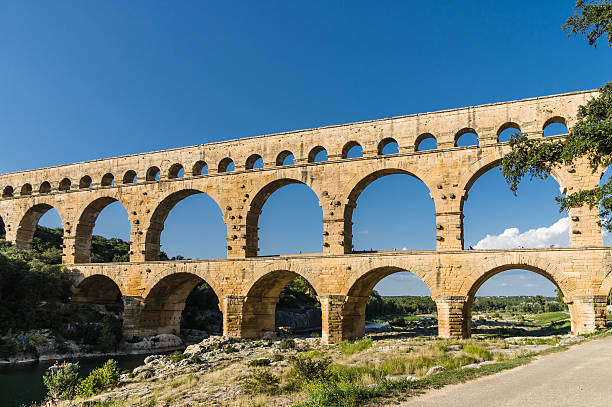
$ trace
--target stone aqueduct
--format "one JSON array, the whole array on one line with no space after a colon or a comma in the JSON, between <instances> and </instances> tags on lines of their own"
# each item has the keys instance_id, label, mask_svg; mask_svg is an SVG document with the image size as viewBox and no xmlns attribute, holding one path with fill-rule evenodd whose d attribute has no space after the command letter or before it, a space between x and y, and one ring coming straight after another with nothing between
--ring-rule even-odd
<instances>
[{"instance_id":1,"label":"stone aqueduct","mask_svg":"<svg viewBox=\"0 0 612 407\"><path fill-rule=\"evenodd\" d=\"M469 337L471 304L478 288L492 275L515 267L530 270L548 278L561 289L570 308L572 332L584 334L604 325L606 296L612 286L612 251L603 245L597 209L577 208L571 210L570 248L494 250L463 250L463 206L472 185L483 173L497 166L509 147L497 139L501 131L511 126L534 138L543 137L543 128L551 122L561 122L570 128L575 123L577 108L595 94L594 90L537 98L228 141L0 175L0 216L5 221L6 238L20 247L29 247L39 218L52 207L61 215L64 230L63 262L75 274L74 302L112 302L120 292L124 303L124 332L140 336L177 330L187 295L203 278L219 296L225 335L242 338L253 337L274 329L275 307L281 289L296 276L303 276L312 284L322 305L322 337L329 344L364 334L365 306L369 293L379 280L403 269L414 273L427 284L438 307L440 337ZM407 173L425 182L435 205L437 250L353 253L352 236L352 214L360 194L369 183L387 174ZM279 188L292 183L306 184L317 194L323 214L323 246L321 253L258 258L258 219L266 199ZM197 193L209 194L221 208L227 229L227 258L190 261L159 261L160 237L168 214L180 200ZM131 226L130 262L95 264L89 262L92 231L99 212L117 200L127 209ZM553 175L563 190L570 192L598 185L603 172L594 173L585 165L579 164L570 168L558 168ZM457 139L467 131L478 134L478 146L457 147ZM416 150L421 139L435 137L438 149L428 151ZM363 148L363 157L347 158L347 150L358 143ZM382 148L395 140L400 152L383 156ZM314 163L314 156L325 149L329 160ZM288 154L295 155L294 165L281 165ZM252 169L254 160L263 158L264 168ZM229 162L234 162L235 171L227 171Z\"/></svg>"}]
</instances>

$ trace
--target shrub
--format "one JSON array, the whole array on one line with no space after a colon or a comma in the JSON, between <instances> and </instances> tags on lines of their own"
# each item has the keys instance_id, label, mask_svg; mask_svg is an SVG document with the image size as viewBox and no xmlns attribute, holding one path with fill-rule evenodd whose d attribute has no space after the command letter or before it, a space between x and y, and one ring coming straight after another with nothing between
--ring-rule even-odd
<instances>
[{"instance_id":1,"label":"shrub","mask_svg":"<svg viewBox=\"0 0 612 407\"><path fill-rule=\"evenodd\" d=\"M388 323L392 326L401 327L405 327L407 324L406 320L404 318L400 317L397 317Z\"/></svg>"},{"instance_id":2,"label":"shrub","mask_svg":"<svg viewBox=\"0 0 612 407\"><path fill-rule=\"evenodd\" d=\"M228 346L230 347L225 348L224 352L227 354L239 352L237 348L233 346Z\"/></svg>"},{"instance_id":3,"label":"shrub","mask_svg":"<svg viewBox=\"0 0 612 407\"><path fill-rule=\"evenodd\" d=\"M296 347L296 344L294 339L290 338L283 338L280 342L280 348L284 350L293 349Z\"/></svg>"},{"instance_id":4,"label":"shrub","mask_svg":"<svg viewBox=\"0 0 612 407\"><path fill-rule=\"evenodd\" d=\"M187 358L187 354L186 356L184 353L177 351L175 351L169 355L169 360L170 358L171 363L177 363Z\"/></svg>"},{"instance_id":5,"label":"shrub","mask_svg":"<svg viewBox=\"0 0 612 407\"><path fill-rule=\"evenodd\" d=\"M297 406L301 407L356 407L379 393L376 388L364 388L350 382L342 380L329 383L317 382L312 384L307 387L307 400Z\"/></svg>"},{"instance_id":6,"label":"shrub","mask_svg":"<svg viewBox=\"0 0 612 407\"><path fill-rule=\"evenodd\" d=\"M470 344L465 346L464 345L463 352L465 353L477 356L478 357L483 360L491 360L492 358L492 353L487 350L483 348L476 345Z\"/></svg>"},{"instance_id":7,"label":"shrub","mask_svg":"<svg viewBox=\"0 0 612 407\"><path fill-rule=\"evenodd\" d=\"M269 359L265 358L259 358L261 359L256 359L249 362L249 366L254 367L269 366L271 362L270 361Z\"/></svg>"},{"instance_id":8,"label":"shrub","mask_svg":"<svg viewBox=\"0 0 612 407\"><path fill-rule=\"evenodd\" d=\"M253 393L273 394L277 394L279 392L279 388L280 378L272 373L266 369L258 369L253 371L253 375L252 378L246 381L245 388Z\"/></svg>"},{"instance_id":9,"label":"shrub","mask_svg":"<svg viewBox=\"0 0 612 407\"><path fill-rule=\"evenodd\" d=\"M67 366L54 372L48 371L43 375L43 383L47 389L47 393L50 397L68 400L74 398L75 394L75 387L79 380L79 362Z\"/></svg>"},{"instance_id":10,"label":"shrub","mask_svg":"<svg viewBox=\"0 0 612 407\"><path fill-rule=\"evenodd\" d=\"M330 358L326 358L318 360L314 360L306 357L298 357L292 359L293 365L290 375L294 380L294 382L304 384L308 382L319 381L325 382L330 380L333 374L330 368L332 362Z\"/></svg>"},{"instance_id":11,"label":"shrub","mask_svg":"<svg viewBox=\"0 0 612 407\"><path fill-rule=\"evenodd\" d=\"M85 398L92 396L117 385L119 381L120 371L115 360L110 359L100 368L94 369L86 378L79 382L75 389L77 396Z\"/></svg>"},{"instance_id":12,"label":"shrub","mask_svg":"<svg viewBox=\"0 0 612 407\"><path fill-rule=\"evenodd\" d=\"M343 354L346 355L351 355L358 352L368 349L372 346L372 339L369 337L365 337L360 339L353 342L350 342L346 340L342 341L339 345Z\"/></svg>"},{"instance_id":13,"label":"shrub","mask_svg":"<svg viewBox=\"0 0 612 407\"><path fill-rule=\"evenodd\" d=\"M284 360L284 356L281 354L274 354L272 358L273 362L274 360L275 362Z\"/></svg>"}]
</instances>

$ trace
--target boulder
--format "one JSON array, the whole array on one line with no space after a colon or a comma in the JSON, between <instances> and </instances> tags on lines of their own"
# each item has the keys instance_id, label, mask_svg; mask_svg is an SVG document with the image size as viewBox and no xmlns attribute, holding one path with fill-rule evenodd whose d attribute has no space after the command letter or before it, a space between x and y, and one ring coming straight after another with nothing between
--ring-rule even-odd
<instances>
[{"instance_id":1,"label":"boulder","mask_svg":"<svg viewBox=\"0 0 612 407\"><path fill-rule=\"evenodd\" d=\"M429 369L425 376L427 376L426 377L446 370L445 369L443 366L434 366Z\"/></svg>"}]
</instances>

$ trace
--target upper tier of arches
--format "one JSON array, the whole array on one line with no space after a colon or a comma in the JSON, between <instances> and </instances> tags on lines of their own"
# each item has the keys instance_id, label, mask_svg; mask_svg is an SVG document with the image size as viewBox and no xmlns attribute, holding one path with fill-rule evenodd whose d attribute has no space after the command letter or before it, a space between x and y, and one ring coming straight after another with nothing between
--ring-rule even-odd
<instances>
[{"instance_id":1,"label":"upper tier of arches","mask_svg":"<svg viewBox=\"0 0 612 407\"><path fill-rule=\"evenodd\" d=\"M432 113L402 118L388 119L239 140L69 165L6 175L0 178L0 190L4 199L22 196L74 191L79 189L117 186L149 181L193 177L209 174L249 170L259 168L253 164L253 157L261 158L263 167L298 165L320 161L332 161L347 158L350 148L359 145L365 158L398 152L407 153L421 150L418 145L425 139L435 139L437 149L453 148L464 145L477 146L491 145L500 142L500 133L510 126L531 137L543 137L545 128L552 124L561 124L571 129L578 106L583 104L594 92L580 92L570 94ZM459 141L467 132L476 138L467 144ZM325 150L325 159L314 160L315 155ZM390 144L398 147L391 149L384 150Z\"/></svg>"}]
</instances>

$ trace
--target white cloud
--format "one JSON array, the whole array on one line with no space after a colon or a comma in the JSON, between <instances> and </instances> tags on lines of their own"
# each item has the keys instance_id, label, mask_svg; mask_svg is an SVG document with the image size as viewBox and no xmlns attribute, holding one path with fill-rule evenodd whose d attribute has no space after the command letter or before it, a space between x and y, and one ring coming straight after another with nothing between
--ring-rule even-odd
<instances>
[{"instance_id":1,"label":"white cloud","mask_svg":"<svg viewBox=\"0 0 612 407\"><path fill-rule=\"evenodd\" d=\"M542 227L535 229L531 229L521 234L518 228L511 228L504 230L500 235L488 235L477 243L473 249L506 249L522 247L527 248L541 248L548 247L552 245L559 246L568 246L569 242L569 237L570 219L567 217L559 220L552 225L547 227Z\"/></svg>"}]
</instances>

